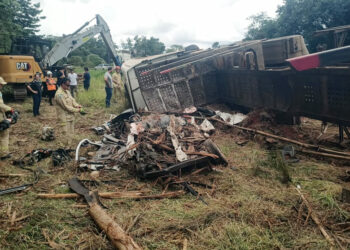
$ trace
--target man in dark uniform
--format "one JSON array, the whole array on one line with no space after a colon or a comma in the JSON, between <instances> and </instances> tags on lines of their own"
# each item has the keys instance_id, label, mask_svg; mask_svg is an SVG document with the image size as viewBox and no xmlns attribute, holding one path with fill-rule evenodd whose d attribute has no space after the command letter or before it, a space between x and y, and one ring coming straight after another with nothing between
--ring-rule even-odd
<instances>
[{"instance_id":1,"label":"man in dark uniform","mask_svg":"<svg viewBox=\"0 0 350 250\"><path fill-rule=\"evenodd\" d=\"M86 90L88 90L90 86L90 81L91 75L90 77L89 69L86 67L84 67L84 72L85 70L83 77L83 82L85 91Z\"/></svg>"},{"instance_id":2,"label":"man in dark uniform","mask_svg":"<svg viewBox=\"0 0 350 250\"><path fill-rule=\"evenodd\" d=\"M41 73L36 71L35 78L27 87L32 93L33 103L33 113L34 117L40 115L39 109L40 107L42 92L42 88Z\"/></svg>"}]
</instances>

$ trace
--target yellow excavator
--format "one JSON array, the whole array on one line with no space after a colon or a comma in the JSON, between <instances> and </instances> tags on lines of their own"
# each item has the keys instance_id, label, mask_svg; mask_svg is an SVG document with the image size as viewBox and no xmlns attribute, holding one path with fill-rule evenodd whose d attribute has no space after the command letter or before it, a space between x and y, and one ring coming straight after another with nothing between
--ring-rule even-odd
<instances>
[{"instance_id":1,"label":"yellow excavator","mask_svg":"<svg viewBox=\"0 0 350 250\"><path fill-rule=\"evenodd\" d=\"M114 44L110 32L108 25L100 15L96 15L94 18L87 22L81 27L73 33L62 38L49 50L49 44L40 39L33 41L22 39L21 42L21 46L15 50L16 54L0 55L0 76L13 88L15 100L23 100L27 94L25 83L33 81L34 72L41 72L43 78L45 75L47 70L53 70L54 66L59 60L68 56L73 51L84 44L95 35L100 34L107 47L108 51L111 55L115 65L121 65L121 59L114 48ZM40 47L41 52L44 56L40 58L32 56ZM96 24L87 28L87 26L96 18ZM47 52L45 54L45 48Z\"/></svg>"}]
</instances>

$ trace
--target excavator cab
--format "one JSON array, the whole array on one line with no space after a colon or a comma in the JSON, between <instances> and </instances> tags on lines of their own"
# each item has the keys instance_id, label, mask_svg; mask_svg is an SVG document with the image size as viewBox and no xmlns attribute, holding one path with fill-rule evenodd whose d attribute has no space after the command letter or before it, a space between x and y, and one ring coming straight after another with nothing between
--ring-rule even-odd
<instances>
[{"instance_id":1,"label":"excavator cab","mask_svg":"<svg viewBox=\"0 0 350 250\"><path fill-rule=\"evenodd\" d=\"M11 46L4 47L1 52L4 52L0 56L0 74L4 79L13 89L14 96L15 100L23 100L27 95L27 90L25 84L27 82L32 82L35 72L40 72L42 71L38 63L52 47L52 41L43 39L34 36L32 37L19 37L12 41Z\"/></svg>"}]
</instances>

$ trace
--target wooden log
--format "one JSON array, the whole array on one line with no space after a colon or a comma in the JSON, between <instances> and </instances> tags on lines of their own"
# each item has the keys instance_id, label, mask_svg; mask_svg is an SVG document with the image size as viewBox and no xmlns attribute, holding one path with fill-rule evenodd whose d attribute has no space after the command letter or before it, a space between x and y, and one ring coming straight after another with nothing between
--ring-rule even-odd
<instances>
[{"instance_id":1,"label":"wooden log","mask_svg":"<svg viewBox=\"0 0 350 250\"><path fill-rule=\"evenodd\" d=\"M100 207L96 202L90 206L89 211L90 216L91 216L99 227L101 229L104 231L110 240L113 246L119 249L123 250L142 249L129 235L125 233L123 229L108 215L105 210Z\"/></svg>"},{"instance_id":2,"label":"wooden log","mask_svg":"<svg viewBox=\"0 0 350 250\"><path fill-rule=\"evenodd\" d=\"M301 150L297 150L303 153L316 155L319 156L325 157L332 158L340 160L345 160L350 161L350 156L347 156L349 157L333 154L320 152L303 149L299 149Z\"/></svg>"},{"instance_id":3,"label":"wooden log","mask_svg":"<svg viewBox=\"0 0 350 250\"><path fill-rule=\"evenodd\" d=\"M183 241L183 250L187 250L188 242L187 238L186 237Z\"/></svg>"},{"instance_id":4,"label":"wooden log","mask_svg":"<svg viewBox=\"0 0 350 250\"><path fill-rule=\"evenodd\" d=\"M155 199L170 198L174 198L184 194L184 191L180 190L182 191L168 192L163 194L145 195L144 193L140 192L106 192L98 193L99 197L112 199L113 198L122 198L143 199ZM80 195L75 193L69 193L65 194L38 194L37 196L40 198L58 199L71 198L76 198L80 197Z\"/></svg>"},{"instance_id":5,"label":"wooden log","mask_svg":"<svg viewBox=\"0 0 350 250\"><path fill-rule=\"evenodd\" d=\"M310 203L309 202L301 192L299 188L296 188L296 189L304 203L308 209L309 212L312 219L316 224L319 228L321 232L327 241L333 246L335 245L334 241L328 234L322 224L318 217L314 212Z\"/></svg>"},{"instance_id":6,"label":"wooden log","mask_svg":"<svg viewBox=\"0 0 350 250\"><path fill-rule=\"evenodd\" d=\"M224 155L218 147L211 139L207 139L203 144L210 152L214 154L219 156L220 159L226 167L228 165L228 161Z\"/></svg>"},{"instance_id":7,"label":"wooden log","mask_svg":"<svg viewBox=\"0 0 350 250\"><path fill-rule=\"evenodd\" d=\"M224 121L217 119L218 118L208 117L210 118L206 118L207 119L215 121L221 123L230 127L236 128L241 130L261 135L290 143L301 146L302 147L319 151L323 152L328 153L327 157L331 157L335 158L337 157L333 157L334 155L345 156L344 158L339 158L338 156L338 159L349 160L350 154L349 152L343 152L330 149L318 146L319 145L314 145L297 141L295 140L275 135L262 131L255 129L248 128L236 125L232 125ZM201 117L200 117L195 117L199 119L205 119Z\"/></svg>"},{"instance_id":8,"label":"wooden log","mask_svg":"<svg viewBox=\"0 0 350 250\"><path fill-rule=\"evenodd\" d=\"M220 157L215 154L213 154L205 152L200 151L200 152L189 151L185 151L186 154L189 155L195 155L206 156L210 157L214 159L218 159Z\"/></svg>"}]
</instances>

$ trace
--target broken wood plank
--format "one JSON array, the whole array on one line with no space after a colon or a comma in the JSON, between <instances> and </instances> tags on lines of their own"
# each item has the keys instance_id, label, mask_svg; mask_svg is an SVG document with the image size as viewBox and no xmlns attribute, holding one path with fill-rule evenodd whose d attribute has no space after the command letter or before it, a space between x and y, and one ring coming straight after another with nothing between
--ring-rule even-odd
<instances>
[{"instance_id":1,"label":"broken wood plank","mask_svg":"<svg viewBox=\"0 0 350 250\"><path fill-rule=\"evenodd\" d=\"M170 152L174 153L175 151L175 150L164 144L159 141L152 140L152 139L146 136L144 138L150 141L152 144L157 146Z\"/></svg>"},{"instance_id":2,"label":"broken wood plank","mask_svg":"<svg viewBox=\"0 0 350 250\"><path fill-rule=\"evenodd\" d=\"M228 161L224 155L218 147L211 139L207 139L203 144L210 152L214 154L219 156L220 159L226 167L228 165Z\"/></svg>"},{"instance_id":3,"label":"broken wood plank","mask_svg":"<svg viewBox=\"0 0 350 250\"><path fill-rule=\"evenodd\" d=\"M201 151L200 152L196 152L192 151L193 152L187 151L184 152L188 155L195 155L206 156L210 157L214 159L220 159L218 158L220 157L215 154L213 154Z\"/></svg>"},{"instance_id":4,"label":"broken wood plank","mask_svg":"<svg viewBox=\"0 0 350 250\"><path fill-rule=\"evenodd\" d=\"M207 156L203 156L196 158L181 162L173 165L169 167L165 168L161 170L157 170L144 173L144 177L147 178L153 178L162 176L167 175L171 173L175 172L181 169L189 167L199 166L202 164L209 162L211 158Z\"/></svg>"}]
</instances>

